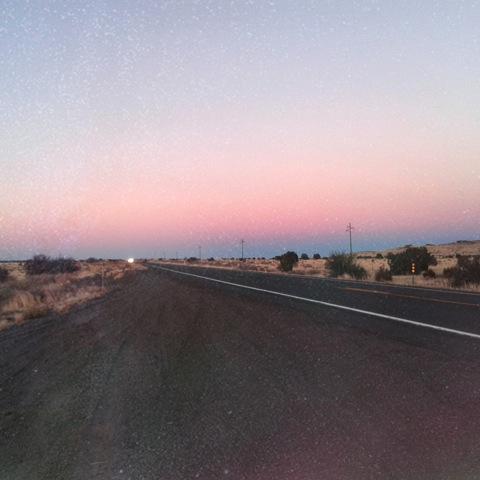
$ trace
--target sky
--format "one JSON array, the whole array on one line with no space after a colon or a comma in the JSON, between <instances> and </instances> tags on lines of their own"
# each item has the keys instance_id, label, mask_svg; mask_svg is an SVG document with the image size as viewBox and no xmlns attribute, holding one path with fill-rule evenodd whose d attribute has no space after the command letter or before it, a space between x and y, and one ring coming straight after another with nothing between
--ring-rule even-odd
<instances>
[{"instance_id":1,"label":"sky","mask_svg":"<svg viewBox=\"0 0 480 480\"><path fill-rule=\"evenodd\" d=\"M113 258L197 255L199 244L204 256L239 256L240 239L244 239L246 256L271 256L289 249L310 253L349 249L346 225L352 221L354 250L480 238L480 0L311 1L145 0L45 1L0 0L0 259L24 259L36 253Z\"/></svg>"}]
</instances>

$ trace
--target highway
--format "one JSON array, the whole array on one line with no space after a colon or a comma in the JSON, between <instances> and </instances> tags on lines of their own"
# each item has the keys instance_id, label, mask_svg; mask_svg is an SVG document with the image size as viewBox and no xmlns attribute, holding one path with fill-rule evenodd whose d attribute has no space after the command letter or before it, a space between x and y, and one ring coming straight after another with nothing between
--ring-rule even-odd
<instances>
[{"instance_id":1,"label":"highway","mask_svg":"<svg viewBox=\"0 0 480 480\"><path fill-rule=\"evenodd\" d=\"M400 286L386 283L350 281L331 278L276 274L193 266L175 265L154 265L154 268L160 268L165 271L171 270L197 276L261 290L267 290L273 294L286 294L308 300L327 303L340 307L362 310L376 316L394 317L398 320L407 320L439 328L456 330L458 334L480 336L480 293L469 292L446 289L434 289L419 287Z\"/></svg>"},{"instance_id":2,"label":"highway","mask_svg":"<svg viewBox=\"0 0 480 480\"><path fill-rule=\"evenodd\" d=\"M424 480L480 478L480 295L461 293L215 269L156 265L122 284L108 295L62 316L52 315L0 333L0 480L65 479L233 479L264 480L373 479Z\"/></svg>"}]
</instances>

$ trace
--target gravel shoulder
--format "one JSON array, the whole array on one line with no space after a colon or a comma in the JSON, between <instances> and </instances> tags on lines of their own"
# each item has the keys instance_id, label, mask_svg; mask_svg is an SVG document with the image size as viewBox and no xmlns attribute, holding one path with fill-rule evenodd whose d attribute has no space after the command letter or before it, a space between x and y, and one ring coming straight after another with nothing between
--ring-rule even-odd
<instances>
[{"instance_id":1,"label":"gravel shoulder","mask_svg":"<svg viewBox=\"0 0 480 480\"><path fill-rule=\"evenodd\" d=\"M136 275L110 294L64 316L50 316L0 333L0 478L5 480L60 479L259 479L455 479L480 477L480 417L480 355L476 343L461 339L451 339L451 349L425 340L409 342L386 334L374 334L370 329L352 328L347 313L236 290L150 270Z\"/></svg>"}]
</instances>

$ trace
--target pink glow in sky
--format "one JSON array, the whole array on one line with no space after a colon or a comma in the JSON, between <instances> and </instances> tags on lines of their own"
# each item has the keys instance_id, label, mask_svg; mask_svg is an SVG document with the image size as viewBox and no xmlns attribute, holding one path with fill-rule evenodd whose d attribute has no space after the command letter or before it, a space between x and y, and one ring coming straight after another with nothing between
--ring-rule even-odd
<instances>
[{"instance_id":1,"label":"pink glow in sky","mask_svg":"<svg viewBox=\"0 0 480 480\"><path fill-rule=\"evenodd\" d=\"M105 257L194 255L201 243L207 256L237 255L240 237L246 239L248 256L273 255L286 248L325 254L348 245L344 225L354 222L357 249L381 248L404 244L480 238L480 73L479 4L440 4L432 1L398 7L366 2L361 6L339 4L266 2L259 7L243 1L233 5L222 2L145 2L143 10L111 2L79 4L58 2L56 10L17 1L0 9L0 258L24 258L39 252Z\"/></svg>"}]
</instances>

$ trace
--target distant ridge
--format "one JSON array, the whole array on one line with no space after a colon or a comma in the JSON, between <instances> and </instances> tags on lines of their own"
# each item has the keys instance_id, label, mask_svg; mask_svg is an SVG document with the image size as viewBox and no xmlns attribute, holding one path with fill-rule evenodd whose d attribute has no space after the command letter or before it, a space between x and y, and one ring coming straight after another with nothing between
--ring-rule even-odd
<instances>
[{"instance_id":1,"label":"distant ridge","mask_svg":"<svg viewBox=\"0 0 480 480\"><path fill-rule=\"evenodd\" d=\"M439 256L450 256L458 254L463 255L480 255L480 240L459 240L441 244L434 244L430 243L424 244L408 244L403 246L385 249L383 250L357 252L361 255L375 255L378 253L385 255L391 252L393 253L397 253L411 246L419 247L424 246L433 254Z\"/></svg>"}]
</instances>

